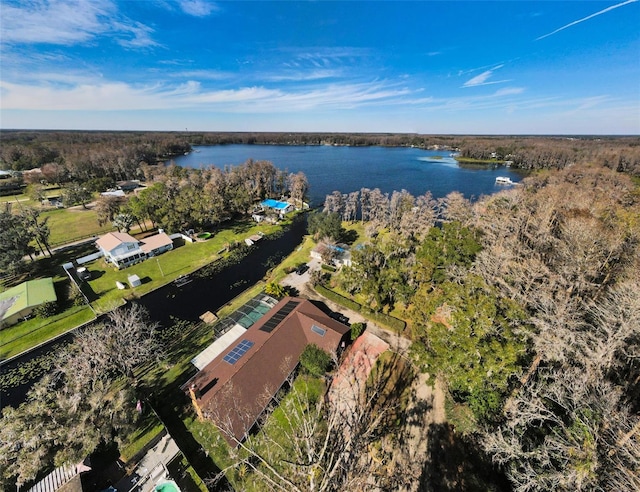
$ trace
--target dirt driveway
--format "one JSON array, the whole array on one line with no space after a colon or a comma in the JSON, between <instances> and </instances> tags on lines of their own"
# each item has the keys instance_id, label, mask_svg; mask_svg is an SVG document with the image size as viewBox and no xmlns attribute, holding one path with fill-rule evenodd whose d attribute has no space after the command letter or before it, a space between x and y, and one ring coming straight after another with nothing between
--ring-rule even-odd
<instances>
[{"instance_id":1,"label":"dirt driveway","mask_svg":"<svg viewBox=\"0 0 640 492\"><path fill-rule=\"evenodd\" d=\"M420 373L415 367L417 373L411 385L409 402L406 411L407 415L413 415L398 432L399 438L394 445L401 444L390 451L394 457L394 465L402 469L405 480L397 484L397 491L415 492L419 485L419 478L422 472L422 463L428 452L428 433L431 426L445 422L444 392L439 381L430 381L429 375ZM295 287L301 297L323 302L332 310L348 317L350 323L363 322L367 325L366 332L385 342L388 348L397 353L413 364L408 353L411 341L407 338L377 325L357 312L350 310L327 299L316 292L308 283L312 270L321 268L318 260L309 261L310 269L302 275L290 274L283 280L283 284ZM361 378L370 371L370 364L374 362L377 354L373 360L368 356L366 348L363 356L361 350L353 351L354 358L345 357L339 371L342 375L341 401L337 404L346 412L351 405L356 405L358 391L354 382ZM379 349L382 345L375 343ZM373 349L372 355L378 351Z\"/></svg>"}]
</instances>

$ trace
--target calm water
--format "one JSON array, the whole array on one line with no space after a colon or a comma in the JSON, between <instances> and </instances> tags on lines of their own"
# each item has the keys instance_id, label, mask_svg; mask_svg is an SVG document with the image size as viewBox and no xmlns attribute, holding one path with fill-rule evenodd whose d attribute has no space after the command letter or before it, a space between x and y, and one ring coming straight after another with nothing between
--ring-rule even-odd
<instances>
[{"instance_id":1,"label":"calm water","mask_svg":"<svg viewBox=\"0 0 640 492\"><path fill-rule=\"evenodd\" d=\"M236 264L232 264L211 276L204 275L206 268L192 276L193 281L182 287L178 287L171 283L142 297L140 301L149 311L152 319L159 322L163 328L170 325L172 316L188 321L197 322L200 315L207 311L215 312L239 294L263 278L269 269L278 264L299 245L306 231L306 221L302 218L276 238L266 238L256 244L248 255ZM21 367L36 358L51 352L62 350L74 338L72 333L2 365L0 371L8 373ZM41 375L25 379L22 384L0 390L0 409L6 405L16 406L24 401L32 385Z\"/></svg>"},{"instance_id":2,"label":"calm water","mask_svg":"<svg viewBox=\"0 0 640 492\"><path fill-rule=\"evenodd\" d=\"M482 195L492 194L505 187L494 184L496 176L509 176L515 183L523 177L517 171L503 166L489 167L461 167L448 151L433 151L411 148L306 146L231 145L216 146L196 146L191 154L173 159L176 164L185 167L200 168L214 166L222 168L227 165L240 165L249 159L270 161L278 168L295 173L301 171L306 174L310 186L309 195L312 206L322 205L326 195L337 189L344 194L365 188L377 188L386 193L404 189L416 197L430 191L435 198L443 197L452 191L459 191L467 198L476 199Z\"/></svg>"}]
</instances>

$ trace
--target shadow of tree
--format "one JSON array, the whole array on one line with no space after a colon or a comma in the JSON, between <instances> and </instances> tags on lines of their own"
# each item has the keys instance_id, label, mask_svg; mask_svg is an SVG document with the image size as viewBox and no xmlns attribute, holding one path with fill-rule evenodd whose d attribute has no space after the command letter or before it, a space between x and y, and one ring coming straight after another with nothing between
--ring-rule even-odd
<instances>
[{"instance_id":1,"label":"shadow of tree","mask_svg":"<svg viewBox=\"0 0 640 492\"><path fill-rule=\"evenodd\" d=\"M349 245L353 244L358 238L358 234L357 231L353 230L344 230L342 231L340 240L345 243Z\"/></svg>"},{"instance_id":2,"label":"shadow of tree","mask_svg":"<svg viewBox=\"0 0 640 492\"><path fill-rule=\"evenodd\" d=\"M178 404L180 408L175 407L176 399L169 403L164 400L162 393L156 397L152 398L151 404L155 411L186 458L197 474L204 481L208 481L219 475L220 469L213 460L203 449L185 425L182 419L181 410L187 402L184 396L184 401ZM227 478L223 478L216 483L215 490L219 491L230 490L230 485L226 479Z\"/></svg>"},{"instance_id":3,"label":"shadow of tree","mask_svg":"<svg viewBox=\"0 0 640 492\"><path fill-rule=\"evenodd\" d=\"M428 453L425 461L420 479L419 490L427 492L466 491L481 491L508 492L512 489L505 475L493 465L488 457L480 450L479 445L470 438L458 435L449 423L431 425L427 435L428 443Z\"/></svg>"}]
</instances>

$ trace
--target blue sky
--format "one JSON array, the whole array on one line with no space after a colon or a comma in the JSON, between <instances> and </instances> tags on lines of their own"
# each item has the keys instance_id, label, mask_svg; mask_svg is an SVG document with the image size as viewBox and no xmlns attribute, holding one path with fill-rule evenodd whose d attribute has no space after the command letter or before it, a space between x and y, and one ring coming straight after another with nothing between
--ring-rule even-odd
<instances>
[{"instance_id":1,"label":"blue sky","mask_svg":"<svg viewBox=\"0 0 640 492\"><path fill-rule=\"evenodd\" d=\"M0 128L126 130L399 132L477 134L640 134L640 3L636 1L479 1L341 2L162 0L0 0L1 54L0 89Z\"/></svg>"}]
</instances>

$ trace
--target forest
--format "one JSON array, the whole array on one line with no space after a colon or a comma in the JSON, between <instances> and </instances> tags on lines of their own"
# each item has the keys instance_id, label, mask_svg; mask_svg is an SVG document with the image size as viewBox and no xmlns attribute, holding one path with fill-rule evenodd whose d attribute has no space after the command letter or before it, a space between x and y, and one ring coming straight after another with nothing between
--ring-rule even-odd
<instances>
[{"instance_id":1,"label":"forest","mask_svg":"<svg viewBox=\"0 0 640 492\"><path fill-rule=\"evenodd\" d=\"M514 490L638 490L640 486L640 218L640 187L627 175L596 164L583 163L560 170L537 173L524 180L523 185L470 203L456 192L437 202L428 195L416 198L405 192L394 192L391 196L369 189L346 195L335 193L326 197L324 213L349 222L361 216L369 240L353 252L353 265L335 276L316 280L374 310L388 312L407 321L413 359L422 371L444 383L448 397L461 408L467 419L448 415L473 446L482 450L506 474ZM313 219L311 228L335 241L341 231L325 226L336 221Z\"/></svg>"}]
</instances>

